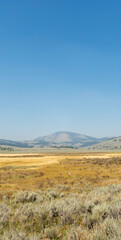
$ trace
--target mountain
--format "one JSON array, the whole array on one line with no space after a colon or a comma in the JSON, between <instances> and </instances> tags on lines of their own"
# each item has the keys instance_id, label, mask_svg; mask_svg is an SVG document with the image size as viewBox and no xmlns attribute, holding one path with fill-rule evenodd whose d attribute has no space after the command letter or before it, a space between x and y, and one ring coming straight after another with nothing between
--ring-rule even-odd
<instances>
[{"instance_id":1,"label":"mountain","mask_svg":"<svg viewBox=\"0 0 121 240\"><path fill-rule=\"evenodd\" d=\"M73 147L75 148L84 147L99 143L103 141L107 140L107 138L102 138L102 139L89 136L80 134L78 133L63 131L59 131L61 132L56 132L52 134L47 135L47 136L36 138L34 141L34 145L42 147L46 146L53 147Z\"/></svg>"},{"instance_id":2,"label":"mountain","mask_svg":"<svg viewBox=\"0 0 121 240\"><path fill-rule=\"evenodd\" d=\"M64 131L59 131L61 132L56 132L43 137L39 137L35 139L32 141L15 141L0 139L0 146L8 146L26 148L40 148L47 147L72 148L81 148L88 147L94 145L101 144L101 143L106 141L109 138L97 138L81 134L72 132Z\"/></svg>"},{"instance_id":3,"label":"mountain","mask_svg":"<svg viewBox=\"0 0 121 240\"><path fill-rule=\"evenodd\" d=\"M25 147L24 148L30 147L28 143L15 141L8 140L0 139L0 146L8 146L19 147L23 147L21 148Z\"/></svg>"}]
</instances>

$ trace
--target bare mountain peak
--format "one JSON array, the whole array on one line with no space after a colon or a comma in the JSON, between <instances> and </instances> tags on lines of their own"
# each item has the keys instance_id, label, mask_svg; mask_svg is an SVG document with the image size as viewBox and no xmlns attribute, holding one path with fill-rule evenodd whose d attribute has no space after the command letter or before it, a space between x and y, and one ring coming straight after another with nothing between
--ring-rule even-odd
<instances>
[{"instance_id":1,"label":"bare mountain peak","mask_svg":"<svg viewBox=\"0 0 121 240\"><path fill-rule=\"evenodd\" d=\"M59 131L45 136L43 137L36 138L35 141L39 143L44 146L48 145L49 146L54 146L63 147L61 146L70 147L78 147L85 146L89 145L96 144L96 143L101 141L102 140L94 137L93 137L78 133L66 131Z\"/></svg>"},{"instance_id":2,"label":"bare mountain peak","mask_svg":"<svg viewBox=\"0 0 121 240\"><path fill-rule=\"evenodd\" d=\"M59 131L45 136L43 137L36 138L36 140L40 140L43 139L47 141L58 141L56 140L65 141L63 142L68 141L72 141L72 139L77 139L75 138L84 139L91 139L89 138L97 139L86 135L85 135L73 132L65 131Z\"/></svg>"},{"instance_id":3,"label":"bare mountain peak","mask_svg":"<svg viewBox=\"0 0 121 240\"><path fill-rule=\"evenodd\" d=\"M37 138L32 141L20 142L5 140L0 140L0 145L4 145L20 147L38 148L47 147L67 147L78 148L90 146L95 144L103 142L107 140L107 138L103 138L101 139L93 137L78 133L66 131L59 131L42 137Z\"/></svg>"}]
</instances>

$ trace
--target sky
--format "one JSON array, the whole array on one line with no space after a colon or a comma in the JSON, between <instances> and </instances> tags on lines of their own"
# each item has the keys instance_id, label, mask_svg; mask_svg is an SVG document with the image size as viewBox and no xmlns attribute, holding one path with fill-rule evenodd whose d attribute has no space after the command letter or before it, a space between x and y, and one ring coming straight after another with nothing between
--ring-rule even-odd
<instances>
[{"instance_id":1,"label":"sky","mask_svg":"<svg viewBox=\"0 0 121 240\"><path fill-rule=\"evenodd\" d=\"M0 139L23 140L32 139L58 131L72 131L96 137L113 136L121 136L121 13L121 1L107 0L84 0L23 0L19 1L13 0L0 0Z\"/></svg>"}]
</instances>

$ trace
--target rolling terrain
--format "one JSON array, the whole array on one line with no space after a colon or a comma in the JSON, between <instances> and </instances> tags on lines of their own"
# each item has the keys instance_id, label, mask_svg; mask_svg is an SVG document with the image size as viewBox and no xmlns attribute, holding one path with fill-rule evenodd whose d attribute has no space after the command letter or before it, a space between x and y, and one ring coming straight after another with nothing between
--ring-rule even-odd
<instances>
[{"instance_id":1,"label":"rolling terrain","mask_svg":"<svg viewBox=\"0 0 121 240\"><path fill-rule=\"evenodd\" d=\"M115 137L117 138L113 138L109 139L106 141L99 143L93 145L88 147L87 150L96 151L121 151L121 137Z\"/></svg>"},{"instance_id":2,"label":"rolling terrain","mask_svg":"<svg viewBox=\"0 0 121 240\"><path fill-rule=\"evenodd\" d=\"M47 147L52 148L75 148L75 149L79 148L83 148L89 146L106 141L109 138L98 138L71 132L63 131L61 132L57 132L43 137L39 137L33 140L29 141L15 141L0 139L0 146L6 146L22 148L43 148Z\"/></svg>"},{"instance_id":3,"label":"rolling terrain","mask_svg":"<svg viewBox=\"0 0 121 240\"><path fill-rule=\"evenodd\" d=\"M36 139L35 138L34 144L40 146L58 147L71 147L76 148L88 146L98 143L99 143L107 139L103 138L102 139L89 136L76 133L64 131L63 132L61 131L62 132L57 132L46 136L44 137L40 137Z\"/></svg>"},{"instance_id":4,"label":"rolling terrain","mask_svg":"<svg viewBox=\"0 0 121 240\"><path fill-rule=\"evenodd\" d=\"M0 152L11 152L15 151L20 152L28 152L55 151L83 151L91 151L91 152L95 151L99 151L103 152L108 151L116 152L117 151L121 151L121 137L107 138L108 137L102 138L97 138L89 136L76 133L63 131L64 132L58 132L42 137L37 138L31 141L15 141L0 139Z\"/></svg>"}]
</instances>

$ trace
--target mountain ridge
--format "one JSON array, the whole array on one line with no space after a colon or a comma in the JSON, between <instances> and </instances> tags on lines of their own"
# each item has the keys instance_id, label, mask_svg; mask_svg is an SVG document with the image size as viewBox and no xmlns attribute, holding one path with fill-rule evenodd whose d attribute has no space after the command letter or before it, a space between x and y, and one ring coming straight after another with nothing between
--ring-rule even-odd
<instances>
[{"instance_id":1,"label":"mountain ridge","mask_svg":"<svg viewBox=\"0 0 121 240\"><path fill-rule=\"evenodd\" d=\"M57 132L41 137L36 138L30 141L14 141L10 140L0 139L0 146L8 146L26 148L36 148L55 147L59 147L59 148L63 147L79 148L87 148L93 149L94 146L94 149L106 149L106 145L108 150L108 148L114 149L113 148L111 144L116 145L118 142L118 147L120 144L120 139L121 137L116 137L110 138L106 137L102 138L98 138L90 136L83 134L73 132L69 131L57 131ZM119 138L119 141L115 140Z\"/></svg>"},{"instance_id":2,"label":"mountain ridge","mask_svg":"<svg viewBox=\"0 0 121 240\"><path fill-rule=\"evenodd\" d=\"M84 146L86 146L98 143L102 141L107 140L107 138L98 138L82 134L68 131L60 131L41 137L37 137L39 138L34 139L36 145L40 145L42 147L47 145L48 146L54 147L52 146L59 147L73 147L78 148Z\"/></svg>"}]
</instances>

